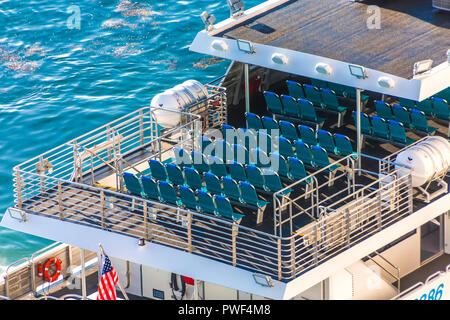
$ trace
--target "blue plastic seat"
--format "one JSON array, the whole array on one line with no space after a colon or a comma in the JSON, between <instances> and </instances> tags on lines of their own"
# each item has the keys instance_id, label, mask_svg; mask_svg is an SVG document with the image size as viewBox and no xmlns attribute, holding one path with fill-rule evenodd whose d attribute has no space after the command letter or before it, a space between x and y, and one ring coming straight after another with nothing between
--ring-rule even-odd
<instances>
[{"instance_id":1,"label":"blue plastic seat","mask_svg":"<svg viewBox=\"0 0 450 320\"><path fill-rule=\"evenodd\" d=\"M450 120L450 107L447 101L447 100L438 97L434 97L432 101L433 101L433 107L435 115L438 118L446 120Z\"/></svg>"},{"instance_id":2,"label":"blue plastic seat","mask_svg":"<svg viewBox=\"0 0 450 320\"><path fill-rule=\"evenodd\" d=\"M297 99L301 98L305 98L305 96L303 88L301 84L294 81L288 80L287 79L286 84L288 89L289 95Z\"/></svg>"},{"instance_id":3,"label":"blue plastic seat","mask_svg":"<svg viewBox=\"0 0 450 320\"><path fill-rule=\"evenodd\" d=\"M315 79L311 78L310 81L311 79L311 84L315 87L319 89L326 88L328 88L328 82L323 80Z\"/></svg>"},{"instance_id":4,"label":"blue plastic seat","mask_svg":"<svg viewBox=\"0 0 450 320\"><path fill-rule=\"evenodd\" d=\"M232 144L240 142L239 141L239 140L236 130L233 126L227 124L223 124L221 125L223 138L218 140L222 140ZM214 151L213 155L215 155L215 148Z\"/></svg>"},{"instance_id":5,"label":"blue plastic seat","mask_svg":"<svg viewBox=\"0 0 450 320\"><path fill-rule=\"evenodd\" d=\"M215 156L219 158L225 163L229 160L233 160L234 159L234 155L233 150L229 143L223 140L216 139L215 144Z\"/></svg>"},{"instance_id":6,"label":"blue plastic seat","mask_svg":"<svg viewBox=\"0 0 450 320\"><path fill-rule=\"evenodd\" d=\"M305 94L306 99L310 101L314 105L319 107L323 107L323 100L320 92L315 86L307 84L304 84L303 87Z\"/></svg>"},{"instance_id":7,"label":"blue plastic seat","mask_svg":"<svg viewBox=\"0 0 450 320\"><path fill-rule=\"evenodd\" d=\"M185 179L189 187L195 190L203 188L203 183L200 175L197 170L187 167L184 170Z\"/></svg>"},{"instance_id":8,"label":"blue plastic seat","mask_svg":"<svg viewBox=\"0 0 450 320\"><path fill-rule=\"evenodd\" d=\"M308 126L303 125L299 125L298 127L300 134L302 143L303 142L309 145L317 145L318 143L315 130L312 128Z\"/></svg>"},{"instance_id":9,"label":"blue plastic seat","mask_svg":"<svg viewBox=\"0 0 450 320\"><path fill-rule=\"evenodd\" d=\"M372 123L373 135L378 137L381 138L389 140L389 134L387 122L383 119L377 116L370 116L371 122Z\"/></svg>"},{"instance_id":10,"label":"blue plastic seat","mask_svg":"<svg viewBox=\"0 0 450 320\"><path fill-rule=\"evenodd\" d=\"M296 154L297 158L301 160L304 164L310 167L314 167L313 160L310 147L301 141L296 141L295 144Z\"/></svg>"},{"instance_id":11,"label":"blue plastic seat","mask_svg":"<svg viewBox=\"0 0 450 320\"><path fill-rule=\"evenodd\" d=\"M179 206L181 206L181 201L178 197L173 185L165 181L159 180L158 185L160 192L162 200L163 201L167 203Z\"/></svg>"},{"instance_id":12,"label":"blue plastic seat","mask_svg":"<svg viewBox=\"0 0 450 320\"><path fill-rule=\"evenodd\" d=\"M347 87L341 84L336 83L328 82L328 88L334 91L338 96L342 97L346 97L346 94L345 92L346 88Z\"/></svg>"},{"instance_id":13,"label":"blue plastic seat","mask_svg":"<svg viewBox=\"0 0 450 320\"><path fill-rule=\"evenodd\" d=\"M338 154L343 156L347 156L354 153L351 141L350 140L347 136L340 134L336 133L334 136L336 144L336 150Z\"/></svg>"},{"instance_id":14,"label":"blue plastic seat","mask_svg":"<svg viewBox=\"0 0 450 320\"><path fill-rule=\"evenodd\" d=\"M264 177L263 177L261 169L253 165L247 165L246 167L246 171L248 179L248 182L254 186L256 188L264 191L268 191L268 188L266 187Z\"/></svg>"},{"instance_id":15,"label":"blue plastic seat","mask_svg":"<svg viewBox=\"0 0 450 320\"><path fill-rule=\"evenodd\" d=\"M250 129L258 130L263 129L263 124L262 126L261 118L257 115L253 113L247 112L245 114L246 118L247 128Z\"/></svg>"},{"instance_id":16,"label":"blue plastic seat","mask_svg":"<svg viewBox=\"0 0 450 320\"><path fill-rule=\"evenodd\" d=\"M325 149L319 146L311 146L311 151L313 155L313 160L315 165L322 168L327 166L331 164L327 153ZM337 164L336 167L331 168L330 170L333 170L337 168Z\"/></svg>"},{"instance_id":17,"label":"blue plastic seat","mask_svg":"<svg viewBox=\"0 0 450 320\"><path fill-rule=\"evenodd\" d=\"M227 161L235 161L241 164L246 164L250 163L250 157L248 149L243 146L239 144L236 144L232 146L232 147L234 151L234 159Z\"/></svg>"},{"instance_id":18,"label":"blue plastic seat","mask_svg":"<svg viewBox=\"0 0 450 320\"><path fill-rule=\"evenodd\" d=\"M128 192L133 195L140 196L142 195L142 187L140 183L138 178L133 174L132 173L124 172L123 175L125 186Z\"/></svg>"},{"instance_id":19,"label":"blue plastic seat","mask_svg":"<svg viewBox=\"0 0 450 320\"><path fill-rule=\"evenodd\" d=\"M258 224L262 223L264 211L269 202L262 200L259 199L255 188L250 184L242 181L238 183L242 194L242 201L247 205L256 209L257 211L257 224Z\"/></svg>"},{"instance_id":20,"label":"blue plastic seat","mask_svg":"<svg viewBox=\"0 0 450 320\"><path fill-rule=\"evenodd\" d=\"M288 157L289 171L289 177L293 180L300 180L307 177L308 175L306 171L305 167L303 163L300 159L292 157Z\"/></svg>"},{"instance_id":21,"label":"blue plastic seat","mask_svg":"<svg viewBox=\"0 0 450 320\"><path fill-rule=\"evenodd\" d=\"M185 184L185 180L182 171L179 166L175 165L177 164L168 163L167 165L166 163L166 169L168 176L170 182L175 185L183 185Z\"/></svg>"},{"instance_id":22,"label":"blue plastic seat","mask_svg":"<svg viewBox=\"0 0 450 320\"><path fill-rule=\"evenodd\" d=\"M267 153L262 150L255 148L250 150L250 163L255 165L260 168L269 167L271 164L271 159L268 155Z\"/></svg>"},{"instance_id":23,"label":"blue plastic seat","mask_svg":"<svg viewBox=\"0 0 450 320\"><path fill-rule=\"evenodd\" d=\"M263 169L262 173L263 173L265 180L265 184L269 191L273 192L277 192L283 189L284 189L284 187L278 174L274 171L270 169ZM284 195L288 195L293 190L291 189L286 189L283 193Z\"/></svg>"},{"instance_id":24,"label":"blue plastic seat","mask_svg":"<svg viewBox=\"0 0 450 320\"><path fill-rule=\"evenodd\" d=\"M447 88L441 91L435 95L435 96L443 99L447 101L448 102L450 102L450 87L447 87Z\"/></svg>"},{"instance_id":25,"label":"blue plastic seat","mask_svg":"<svg viewBox=\"0 0 450 320\"><path fill-rule=\"evenodd\" d=\"M316 129L321 128L326 119L321 117L318 117L314 107L312 103L309 101L304 99L300 99L299 102L300 107L301 111L301 116L302 120L313 123L316 125Z\"/></svg>"},{"instance_id":26,"label":"blue plastic seat","mask_svg":"<svg viewBox=\"0 0 450 320\"><path fill-rule=\"evenodd\" d=\"M201 135L203 136L198 137L198 142L200 147L201 153L206 154L210 154L214 155L214 151L213 142L209 137L205 136Z\"/></svg>"},{"instance_id":27,"label":"blue plastic seat","mask_svg":"<svg viewBox=\"0 0 450 320\"><path fill-rule=\"evenodd\" d=\"M406 132L404 127L402 123L393 120L389 120L388 122L390 135L391 140L395 142L401 143L403 145L408 145L414 142L415 141L411 139L406 136Z\"/></svg>"},{"instance_id":28,"label":"blue plastic seat","mask_svg":"<svg viewBox=\"0 0 450 320\"><path fill-rule=\"evenodd\" d=\"M248 150L252 149L253 148L257 148L258 144L257 143L257 133L256 131L243 128L240 128L236 130L239 137L239 144L243 146ZM230 160L232 159L227 159Z\"/></svg>"},{"instance_id":29,"label":"blue plastic seat","mask_svg":"<svg viewBox=\"0 0 450 320\"><path fill-rule=\"evenodd\" d=\"M281 101L278 95L272 92L266 91L264 91L264 95L266 103L268 110L274 114L283 114L283 109Z\"/></svg>"},{"instance_id":30,"label":"blue plastic seat","mask_svg":"<svg viewBox=\"0 0 450 320\"><path fill-rule=\"evenodd\" d=\"M342 126L343 118L345 115L348 109L348 107L341 106L338 99L336 94L333 90L325 88L321 88L321 92L323 100L323 105L326 110L331 111L338 114L338 122L337 126L340 127Z\"/></svg>"},{"instance_id":31,"label":"blue plastic seat","mask_svg":"<svg viewBox=\"0 0 450 320\"><path fill-rule=\"evenodd\" d=\"M274 171L278 173L280 177L287 178L289 178L288 174L289 170L285 157L282 156L275 152L270 155L271 165L271 167Z\"/></svg>"},{"instance_id":32,"label":"blue plastic seat","mask_svg":"<svg viewBox=\"0 0 450 320\"><path fill-rule=\"evenodd\" d=\"M237 213L234 212L229 200L222 196L218 195L214 195L214 200L216 205L216 209L217 215L227 219L233 220L235 223L239 224L245 215Z\"/></svg>"},{"instance_id":33,"label":"blue plastic seat","mask_svg":"<svg viewBox=\"0 0 450 320\"><path fill-rule=\"evenodd\" d=\"M208 193L204 191L200 190L197 192L198 204L200 211L207 213L216 215L217 213L216 207L212 196Z\"/></svg>"},{"instance_id":34,"label":"blue plastic seat","mask_svg":"<svg viewBox=\"0 0 450 320\"><path fill-rule=\"evenodd\" d=\"M148 160L150 168L152 177L157 180L161 180L166 181L167 179L167 173L165 168L163 164L160 161L153 159Z\"/></svg>"},{"instance_id":35,"label":"blue plastic seat","mask_svg":"<svg viewBox=\"0 0 450 320\"><path fill-rule=\"evenodd\" d=\"M160 192L156 180L146 176L142 176L141 179L143 190L144 193L146 198L158 201L162 200L161 199Z\"/></svg>"},{"instance_id":36,"label":"blue plastic seat","mask_svg":"<svg viewBox=\"0 0 450 320\"><path fill-rule=\"evenodd\" d=\"M204 154L194 150L191 152L191 156L193 161L193 168L199 172L200 173L208 172L210 170L207 159L206 158Z\"/></svg>"},{"instance_id":37,"label":"blue plastic seat","mask_svg":"<svg viewBox=\"0 0 450 320\"><path fill-rule=\"evenodd\" d=\"M318 131L317 129L317 137L319 142L319 146L323 147L327 152L334 154L336 153L336 149L335 142L333 136L330 132L323 130L319 129Z\"/></svg>"},{"instance_id":38,"label":"blue plastic seat","mask_svg":"<svg viewBox=\"0 0 450 320\"><path fill-rule=\"evenodd\" d=\"M227 164L228 169L230 173L230 177L235 180L238 181L246 181L247 179L246 173L245 170L244 165L235 161L229 161Z\"/></svg>"},{"instance_id":39,"label":"blue plastic seat","mask_svg":"<svg viewBox=\"0 0 450 320\"><path fill-rule=\"evenodd\" d=\"M212 194L222 194L222 187L219 178L213 174L209 173L205 173L204 175L204 179L206 186L207 191Z\"/></svg>"},{"instance_id":40,"label":"blue plastic seat","mask_svg":"<svg viewBox=\"0 0 450 320\"><path fill-rule=\"evenodd\" d=\"M301 117L300 111L297 100L294 98L290 96L286 95L281 95L281 99L284 109L284 113L285 115L297 118Z\"/></svg>"},{"instance_id":41,"label":"blue plastic seat","mask_svg":"<svg viewBox=\"0 0 450 320\"><path fill-rule=\"evenodd\" d=\"M222 180L223 190L223 194L228 198L236 202L243 202L241 192L238 185L236 181L232 179L227 177L223 177Z\"/></svg>"},{"instance_id":42,"label":"blue plastic seat","mask_svg":"<svg viewBox=\"0 0 450 320\"><path fill-rule=\"evenodd\" d=\"M356 88L347 86L345 88L345 96L348 98L352 99L356 99ZM366 105L369 99L369 96L361 93L360 95L362 106Z\"/></svg>"},{"instance_id":43,"label":"blue plastic seat","mask_svg":"<svg viewBox=\"0 0 450 320\"><path fill-rule=\"evenodd\" d=\"M425 113L425 115L429 116L433 116L434 114L432 104L432 100L430 99L426 99L420 102L416 102L416 109L421 111Z\"/></svg>"},{"instance_id":44,"label":"blue plastic seat","mask_svg":"<svg viewBox=\"0 0 450 320\"><path fill-rule=\"evenodd\" d=\"M264 151L268 154L271 153L273 148L275 148L275 144L274 146L272 142L272 137L266 133L262 131L258 131L258 147L259 149ZM264 129L263 129L264 131L266 130Z\"/></svg>"},{"instance_id":45,"label":"blue plastic seat","mask_svg":"<svg viewBox=\"0 0 450 320\"><path fill-rule=\"evenodd\" d=\"M411 122L410 113L406 108L401 106L397 104L393 104L393 107L392 105L395 120L403 124L404 126L409 128L411 126Z\"/></svg>"},{"instance_id":46,"label":"blue plastic seat","mask_svg":"<svg viewBox=\"0 0 450 320\"><path fill-rule=\"evenodd\" d=\"M402 98L398 98L399 104L404 107L408 109L414 109L416 108L415 103L415 101L408 99Z\"/></svg>"},{"instance_id":47,"label":"blue plastic seat","mask_svg":"<svg viewBox=\"0 0 450 320\"><path fill-rule=\"evenodd\" d=\"M278 122L272 118L265 116L262 117L262 121L264 128L265 129L266 129L268 134L271 135L273 134L272 131L278 132L279 136L281 134Z\"/></svg>"},{"instance_id":48,"label":"blue plastic seat","mask_svg":"<svg viewBox=\"0 0 450 320\"><path fill-rule=\"evenodd\" d=\"M181 148L175 147L174 149L174 153L176 161L176 164L182 168L187 167L191 167L192 165L192 160L188 152Z\"/></svg>"},{"instance_id":49,"label":"blue plastic seat","mask_svg":"<svg viewBox=\"0 0 450 320\"><path fill-rule=\"evenodd\" d=\"M364 134L368 135L372 135L373 132L369 117L364 113L362 112L360 113L361 127L361 133ZM355 125L356 128L357 126L356 113L354 110L353 114Z\"/></svg>"},{"instance_id":50,"label":"blue plastic seat","mask_svg":"<svg viewBox=\"0 0 450 320\"><path fill-rule=\"evenodd\" d=\"M223 161L223 160L215 156L209 156L208 161L211 172L215 175L219 177L227 176L228 174L228 172L226 166Z\"/></svg>"},{"instance_id":51,"label":"blue plastic seat","mask_svg":"<svg viewBox=\"0 0 450 320\"><path fill-rule=\"evenodd\" d=\"M293 146L292 145L290 141L283 137L279 137L278 142L279 149L278 152L281 155L285 157L294 156Z\"/></svg>"},{"instance_id":52,"label":"blue plastic seat","mask_svg":"<svg viewBox=\"0 0 450 320\"><path fill-rule=\"evenodd\" d=\"M414 109L411 109L410 112L412 123L413 128L419 131L424 132L431 135L435 133L437 129L436 127L429 126L428 123L427 119L425 115L422 111Z\"/></svg>"},{"instance_id":53,"label":"blue plastic seat","mask_svg":"<svg viewBox=\"0 0 450 320\"><path fill-rule=\"evenodd\" d=\"M394 118L391 107L386 102L378 100L375 100L374 102L375 104L377 116L387 120L393 120Z\"/></svg>"},{"instance_id":54,"label":"blue plastic seat","mask_svg":"<svg viewBox=\"0 0 450 320\"><path fill-rule=\"evenodd\" d=\"M184 186L179 186L179 192L181 201L184 207L193 210L199 210L199 207L198 202L194 193L192 189L188 187Z\"/></svg>"},{"instance_id":55,"label":"blue plastic seat","mask_svg":"<svg viewBox=\"0 0 450 320\"><path fill-rule=\"evenodd\" d=\"M280 119L279 124L281 131L281 135L285 138L292 142L299 139L299 138L296 127L295 127L293 123L287 121L281 120Z\"/></svg>"}]
</instances>

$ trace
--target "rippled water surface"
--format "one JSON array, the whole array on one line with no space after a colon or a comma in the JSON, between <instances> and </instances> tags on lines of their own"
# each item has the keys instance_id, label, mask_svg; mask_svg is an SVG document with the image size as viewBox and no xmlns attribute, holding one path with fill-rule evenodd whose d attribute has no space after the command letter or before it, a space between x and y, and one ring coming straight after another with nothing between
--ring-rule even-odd
<instances>
[{"instance_id":1,"label":"rippled water surface","mask_svg":"<svg viewBox=\"0 0 450 320\"><path fill-rule=\"evenodd\" d=\"M75 2L58 0L24 1L0 0L0 215L13 203L12 178L13 166L112 120L148 104L155 94L189 79L194 79L205 82L223 74L228 66L228 61L191 52L188 49L196 33L204 27L199 15L205 10L214 14L219 22L230 14L225 0L158 1L80 0ZM0 273L6 265L25 256L50 243L50 241L0 227ZM246 7L250 7L262 2L257 0L245 0Z\"/></svg>"}]
</instances>

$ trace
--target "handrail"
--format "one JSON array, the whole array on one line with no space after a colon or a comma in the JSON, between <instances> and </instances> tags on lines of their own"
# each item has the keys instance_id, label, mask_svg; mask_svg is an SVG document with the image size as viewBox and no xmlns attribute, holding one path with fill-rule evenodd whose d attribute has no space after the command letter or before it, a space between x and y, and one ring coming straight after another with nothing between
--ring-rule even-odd
<instances>
[{"instance_id":1,"label":"handrail","mask_svg":"<svg viewBox=\"0 0 450 320\"><path fill-rule=\"evenodd\" d=\"M6 296L0 295L0 300L12 300L12 299Z\"/></svg>"},{"instance_id":2,"label":"handrail","mask_svg":"<svg viewBox=\"0 0 450 320\"><path fill-rule=\"evenodd\" d=\"M375 260L369 255L368 258L381 268L391 276L397 281L397 293L400 293L400 279L401 281L400 274L400 268L395 266L377 252L375 251L377 255L378 256L379 256L390 265L395 268L396 268L397 272L397 275L395 275L391 272L385 268L379 263Z\"/></svg>"}]
</instances>

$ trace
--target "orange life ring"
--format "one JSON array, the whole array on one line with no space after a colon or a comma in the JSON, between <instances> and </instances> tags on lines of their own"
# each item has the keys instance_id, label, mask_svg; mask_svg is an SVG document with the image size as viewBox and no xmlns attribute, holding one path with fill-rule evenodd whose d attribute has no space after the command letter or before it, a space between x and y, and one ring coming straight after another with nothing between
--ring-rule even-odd
<instances>
[{"instance_id":1,"label":"orange life ring","mask_svg":"<svg viewBox=\"0 0 450 320\"><path fill-rule=\"evenodd\" d=\"M53 257L48 260L47 261L44 266L44 280L48 282L53 282L57 280L60 275L61 271L61 261L55 257ZM52 263L55 263L56 265L56 269L55 273L51 276L49 276L49 268Z\"/></svg>"}]
</instances>

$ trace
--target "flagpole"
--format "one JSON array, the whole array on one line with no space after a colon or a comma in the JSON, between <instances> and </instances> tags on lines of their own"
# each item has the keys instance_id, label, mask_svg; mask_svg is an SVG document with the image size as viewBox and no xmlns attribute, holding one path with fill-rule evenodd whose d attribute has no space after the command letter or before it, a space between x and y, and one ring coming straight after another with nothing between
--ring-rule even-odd
<instances>
[{"instance_id":1,"label":"flagpole","mask_svg":"<svg viewBox=\"0 0 450 320\"><path fill-rule=\"evenodd\" d=\"M126 300L130 300L129 299L125 291L120 283L119 279L117 282L117 284L119 288ZM99 247L101 251L102 255L106 256L105 251L102 245L100 244L99 243ZM101 270L98 271L101 272ZM112 265L112 262L111 263Z\"/></svg>"}]
</instances>

